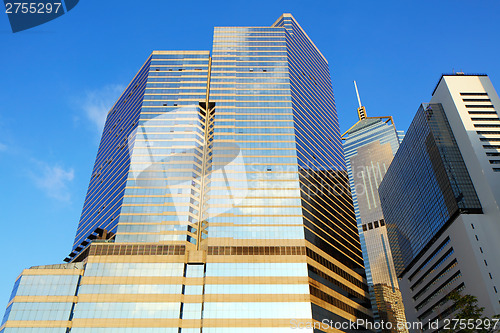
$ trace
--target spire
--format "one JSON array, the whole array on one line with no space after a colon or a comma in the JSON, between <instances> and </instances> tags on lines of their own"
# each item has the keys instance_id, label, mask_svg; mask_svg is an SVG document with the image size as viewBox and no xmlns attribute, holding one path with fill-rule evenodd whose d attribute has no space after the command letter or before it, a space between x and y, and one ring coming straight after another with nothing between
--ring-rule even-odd
<instances>
[{"instance_id":1,"label":"spire","mask_svg":"<svg viewBox=\"0 0 500 333\"><path fill-rule=\"evenodd\" d=\"M354 81L355 88L359 105L359 108L357 109L358 113L358 116L360 120L366 119L367 118L366 111L365 107L361 104L360 98L357 86L356 81Z\"/></svg>"}]
</instances>

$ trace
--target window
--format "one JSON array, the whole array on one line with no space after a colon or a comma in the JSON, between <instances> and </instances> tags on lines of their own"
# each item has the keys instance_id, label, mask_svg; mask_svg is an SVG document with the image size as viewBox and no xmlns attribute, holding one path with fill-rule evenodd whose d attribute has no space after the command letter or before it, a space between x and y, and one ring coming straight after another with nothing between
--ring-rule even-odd
<instances>
[{"instance_id":1,"label":"window","mask_svg":"<svg viewBox=\"0 0 500 333\"><path fill-rule=\"evenodd\" d=\"M469 114L497 114L496 111L492 110L494 111L468 111Z\"/></svg>"},{"instance_id":2,"label":"window","mask_svg":"<svg viewBox=\"0 0 500 333\"><path fill-rule=\"evenodd\" d=\"M500 134L500 131L476 131L476 133L480 135L483 134Z\"/></svg>"},{"instance_id":3,"label":"window","mask_svg":"<svg viewBox=\"0 0 500 333\"><path fill-rule=\"evenodd\" d=\"M368 226L369 230L372 230L373 228L373 226L371 222L367 224L369 225Z\"/></svg>"},{"instance_id":4,"label":"window","mask_svg":"<svg viewBox=\"0 0 500 333\"><path fill-rule=\"evenodd\" d=\"M500 172L500 168L493 168L493 171L496 172Z\"/></svg>"},{"instance_id":5,"label":"window","mask_svg":"<svg viewBox=\"0 0 500 333\"><path fill-rule=\"evenodd\" d=\"M385 221L386 220L382 219L380 221L380 226L385 226Z\"/></svg>"},{"instance_id":6,"label":"window","mask_svg":"<svg viewBox=\"0 0 500 333\"><path fill-rule=\"evenodd\" d=\"M466 102L490 102L492 101L488 98L483 99L477 98L479 99L469 98L464 98L463 101Z\"/></svg>"},{"instance_id":7,"label":"window","mask_svg":"<svg viewBox=\"0 0 500 333\"><path fill-rule=\"evenodd\" d=\"M471 120L474 121L500 121L500 119L496 118L477 118L471 117Z\"/></svg>"},{"instance_id":8,"label":"window","mask_svg":"<svg viewBox=\"0 0 500 333\"><path fill-rule=\"evenodd\" d=\"M489 163L492 164L500 164L500 160L489 160Z\"/></svg>"},{"instance_id":9,"label":"window","mask_svg":"<svg viewBox=\"0 0 500 333\"><path fill-rule=\"evenodd\" d=\"M379 227L379 222L377 221L374 222L374 227L377 228Z\"/></svg>"},{"instance_id":10,"label":"window","mask_svg":"<svg viewBox=\"0 0 500 333\"><path fill-rule=\"evenodd\" d=\"M367 226L368 225L364 224L362 226L363 231L367 231Z\"/></svg>"},{"instance_id":11,"label":"window","mask_svg":"<svg viewBox=\"0 0 500 333\"><path fill-rule=\"evenodd\" d=\"M475 229L474 225L471 223L472 230L473 229Z\"/></svg>"},{"instance_id":12,"label":"window","mask_svg":"<svg viewBox=\"0 0 500 333\"><path fill-rule=\"evenodd\" d=\"M489 95L485 92L467 92L463 93L460 93L461 96L487 96Z\"/></svg>"},{"instance_id":13,"label":"window","mask_svg":"<svg viewBox=\"0 0 500 333\"><path fill-rule=\"evenodd\" d=\"M500 125L496 124L474 124L474 127L489 127L496 128L500 127Z\"/></svg>"},{"instance_id":14,"label":"window","mask_svg":"<svg viewBox=\"0 0 500 333\"><path fill-rule=\"evenodd\" d=\"M492 105L478 105L472 104L468 104L464 106L467 108L494 108L494 106Z\"/></svg>"}]
</instances>

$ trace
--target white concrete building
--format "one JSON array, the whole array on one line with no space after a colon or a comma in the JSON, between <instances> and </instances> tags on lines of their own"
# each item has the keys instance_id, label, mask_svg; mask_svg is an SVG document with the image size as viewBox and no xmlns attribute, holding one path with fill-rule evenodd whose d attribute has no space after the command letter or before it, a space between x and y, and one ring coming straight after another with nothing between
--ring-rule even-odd
<instances>
[{"instance_id":1,"label":"white concrete building","mask_svg":"<svg viewBox=\"0 0 500 333\"><path fill-rule=\"evenodd\" d=\"M432 141L414 139L419 136L412 133L411 126L418 128L419 121L414 120L381 185L380 195L389 232L393 232L389 237L393 253L408 322L423 322L423 331L430 332L443 327L445 318L453 318L455 311L452 303L446 297L455 290L478 297L479 305L485 308L484 314L490 316L500 313L500 121L498 113L500 109L500 100L487 75L469 75L458 73L450 75L443 75L434 91L430 104L421 107L415 118L427 119L427 125L430 129ZM431 172L427 179L418 169L421 164L416 150L419 143ZM438 124L431 118L444 111L446 124ZM409 215L397 211L406 207L413 212ZM393 201L399 191L400 199L399 205ZM429 324L439 320L438 328ZM399 186L405 178L407 187ZM436 205L444 209L434 211ZM460 164L461 171L454 170ZM400 191L411 193L407 196Z\"/></svg>"}]
</instances>

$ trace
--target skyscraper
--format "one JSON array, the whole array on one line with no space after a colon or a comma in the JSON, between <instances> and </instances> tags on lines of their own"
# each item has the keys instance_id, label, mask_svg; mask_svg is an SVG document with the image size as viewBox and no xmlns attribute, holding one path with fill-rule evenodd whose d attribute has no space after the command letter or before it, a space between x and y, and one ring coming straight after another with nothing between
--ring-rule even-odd
<instances>
[{"instance_id":1,"label":"skyscraper","mask_svg":"<svg viewBox=\"0 0 500 333\"><path fill-rule=\"evenodd\" d=\"M407 320L412 321L422 321L425 331L438 328L429 326L428 322L452 316L456 309L447 296L454 291L476 296L487 315L500 314L500 265L498 260L500 228L499 191L500 186L499 170L495 166L500 155L499 136L500 120L496 110L500 105L500 101L487 75L467 75L457 73L442 76L433 94L430 104L421 105L407 132L401 145L379 188L379 192L388 230L390 243L405 305ZM440 327L445 323L441 320Z\"/></svg>"},{"instance_id":2,"label":"skyscraper","mask_svg":"<svg viewBox=\"0 0 500 333\"><path fill-rule=\"evenodd\" d=\"M387 236L387 232L378 194L378 187L384 176L400 144L399 134L396 130L392 117L367 117L366 110L361 104L356 86L359 104L358 113L359 121L342 135L347 167L363 255L375 318L393 324L393 329L385 331L403 332L408 331L402 327L398 330L397 322L405 323L404 308Z\"/></svg>"},{"instance_id":3,"label":"skyscraper","mask_svg":"<svg viewBox=\"0 0 500 333\"><path fill-rule=\"evenodd\" d=\"M284 14L270 27L233 27L215 28L212 55L207 51L154 51L108 114L72 252L66 259L69 264L34 267L23 272L17 280L1 327L0 333L23 332L126 332L209 332L283 332L298 327L317 325L324 319L338 323L372 319L360 246L349 188L327 61L290 14Z\"/></svg>"}]
</instances>

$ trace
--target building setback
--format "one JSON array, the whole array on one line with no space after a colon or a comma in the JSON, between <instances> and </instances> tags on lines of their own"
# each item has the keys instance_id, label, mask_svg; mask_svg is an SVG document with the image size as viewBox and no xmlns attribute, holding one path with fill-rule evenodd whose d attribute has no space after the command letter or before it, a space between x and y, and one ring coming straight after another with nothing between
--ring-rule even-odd
<instances>
[{"instance_id":1,"label":"building setback","mask_svg":"<svg viewBox=\"0 0 500 333\"><path fill-rule=\"evenodd\" d=\"M359 121L342 135L348 173L362 249L375 319L381 321L392 323L392 329L386 328L383 332L408 332L404 325L405 321L404 308L387 236L387 232L378 194L378 187L384 176L400 144L400 134L396 130L392 117L367 117L366 110L359 100L360 105L358 112ZM402 326L398 328L398 321Z\"/></svg>"},{"instance_id":2,"label":"building setback","mask_svg":"<svg viewBox=\"0 0 500 333\"><path fill-rule=\"evenodd\" d=\"M500 101L487 75L468 75L457 73L442 76L433 94L430 104L421 105L407 132L401 145L379 188L379 192L404 302L408 321L422 321L424 331L436 330L427 323L440 320L439 328L445 323L441 319L454 316L455 308L447 296L453 291L476 296L487 315L500 314L500 265L497 257L500 252L500 212L498 203L500 198L500 168L495 167L500 163L500 120L497 113Z\"/></svg>"},{"instance_id":3,"label":"building setback","mask_svg":"<svg viewBox=\"0 0 500 333\"><path fill-rule=\"evenodd\" d=\"M24 271L17 280L0 329L0 333L88 333L158 333L234 333L270 333L289 332L295 325L312 326L325 319L338 323L359 320L372 321L368 289L347 175L327 61L290 14L284 14L270 27L215 27L212 55L207 51L154 51L108 114L74 244L66 264L33 267Z\"/></svg>"}]
</instances>

